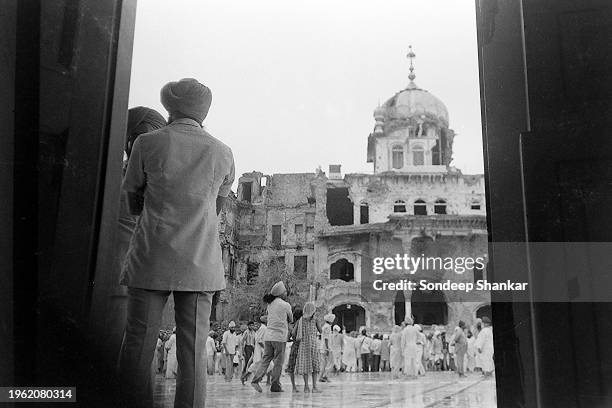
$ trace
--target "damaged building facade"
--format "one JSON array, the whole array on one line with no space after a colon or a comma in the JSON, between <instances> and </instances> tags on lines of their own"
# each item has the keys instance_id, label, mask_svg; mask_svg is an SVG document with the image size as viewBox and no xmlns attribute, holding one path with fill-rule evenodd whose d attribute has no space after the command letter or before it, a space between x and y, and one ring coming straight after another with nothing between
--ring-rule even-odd
<instances>
[{"instance_id":1,"label":"damaged building facade","mask_svg":"<svg viewBox=\"0 0 612 408\"><path fill-rule=\"evenodd\" d=\"M484 175L466 175L451 165L454 137L445 105L429 92L418 87L411 72L409 85L374 110L374 129L367 139L367 161L373 164L372 174L354 173L342 174L340 165L330 165L328 174L320 170L310 173L264 175L259 172L246 173L239 178L235 202L230 209L236 234L227 256L231 261L231 285L244 284L257 278L259 264L272 258L300 278L304 297L315 301L320 310L334 313L341 324L350 332L364 326L377 331L388 331L410 314L422 325L454 325L461 319L471 324L478 315L490 315L490 299L486 294L468 301L450 301L445 291L397 291L390 300L372 301L365 295L363 283L366 276L371 276L373 258L407 254L411 256L470 257L486 256L487 242L484 184ZM431 281L473 281L486 278L486 268L473 267L460 275L451 270L419 271L411 278L425 278Z\"/></svg>"}]
</instances>

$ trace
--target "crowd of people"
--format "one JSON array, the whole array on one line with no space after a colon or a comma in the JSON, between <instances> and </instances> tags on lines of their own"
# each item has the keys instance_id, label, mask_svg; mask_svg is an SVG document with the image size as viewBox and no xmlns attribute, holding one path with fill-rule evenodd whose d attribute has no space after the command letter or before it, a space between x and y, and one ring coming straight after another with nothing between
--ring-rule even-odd
<instances>
[{"instance_id":1,"label":"crowd of people","mask_svg":"<svg viewBox=\"0 0 612 408\"><path fill-rule=\"evenodd\" d=\"M469 329L462 320L452 331L447 332L445 327L433 325L424 330L410 318L393 328L391 333L368 333L367 329L347 332L345 328L336 323L337 317L331 313L317 318L315 304L310 302L292 307L283 299L286 293L283 283L279 281L265 298L268 303L268 315L261 316L258 322L250 321L240 326L231 320L221 336L212 330L206 342L208 375L223 376L227 382L240 380L244 386L249 379L257 391L262 392L259 383L265 375L267 384L273 392L281 391L280 378L283 372L289 376L293 392L301 392L296 384L296 374L303 377L304 392L321 392L316 383L331 382L330 378L341 373L374 372L390 372L393 378L415 379L431 371L452 371L462 378L469 372L491 376L493 371L493 344L491 322L488 317L479 318ZM176 364L174 335L170 335L164 343L162 338L168 334L160 334L156 356L167 355L166 364L156 358L157 373L164 373L167 378L174 378ZM267 323L271 317L273 328Z\"/></svg>"},{"instance_id":2,"label":"crowd of people","mask_svg":"<svg viewBox=\"0 0 612 408\"><path fill-rule=\"evenodd\" d=\"M264 297L267 310L257 323L252 321L240 326L231 321L221 336L209 331L213 294L225 288L225 278L218 233L218 216L230 192L235 176L233 153L229 147L208 133L202 126L212 102L212 91L192 77L167 83L160 91L160 100L168 114L168 120L151 108L139 107L128 110L122 201L120 206L117 261L121 270L121 284L127 287L127 309L126 324L117 367L119 377L121 406L151 408L154 404L154 373L162 373L167 378L176 378L175 407L201 407L205 406L207 377L220 373L229 382L238 377L244 385L248 380L257 392L262 392L261 381L265 378L272 392L282 392L280 378L284 370L289 376L293 391L297 393L296 376L303 377L304 392L320 392L320 385L339 373L391 371L393 377L417 378L428 370L455 370L461 377L466 371L477 370L488 376L493 372L493 345L490 321L485 317L469 331L461 321L451 334L437 328L425 332L409 318L390 333L370 333L365 329L349 332L338 323L335 314L319 315L313 302L292 306L286 301L287 291L283 283L278 281ZM163 311L169 295L173 295L176 326L171 333L160 331Z\"/></svg>"}]
</instances>

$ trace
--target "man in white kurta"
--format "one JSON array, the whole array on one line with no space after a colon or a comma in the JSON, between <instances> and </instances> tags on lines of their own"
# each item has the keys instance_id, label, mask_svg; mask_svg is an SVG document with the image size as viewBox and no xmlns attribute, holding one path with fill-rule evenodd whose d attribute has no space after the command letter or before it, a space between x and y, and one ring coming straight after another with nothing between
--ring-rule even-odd
<instances>
[{"instance_id":1,"label":"man in white kurta","mask_svg":"<svg viewBox=\"0 0 612 408\"><path fill-rule=\"evenodd\" d=\"M234 180L234 163L231 149L202 129L202 123L208 112L212 97L209 89L194 79L183 79L166 85L161 90L161 102L170 115L168 126L140 136L133 145L123 185L131 212L139 217L124 263L121 284L128 286L127 323L119 362L125 402L132 407L152 407L153 384L150 371L157 334L161 323L162 312L169 295L173 293L175 309L178 373L174 407L203 407L206 393L206 340L208 336L212 297L215 291L224 289L225 285L220 243L217 229L219 212Z\"/></svg>"},{"instance_id":2,"label":"man in white kurta","mask_svg":"<svg viewBox=\"0 0 612 408\"><path fill-rule=\"evenodd\" d=\"M483 327L478 336L475 343L476 350L480 357L480 361L483 373L486 376L490 376L494 370L494 356L493 337L490 319L487 317L483 317L482 320Z\"/></svg>"},{"instance_id":3,"label":"man in white kurta","mask_svg":"<svg viewBox=\"0 0 612 408\"><path fill-rule=\"evenodd\" d=\"M403 329L401 341L404 360L403 368L403 372L407 377L413 378L417 376L417 353L418 345L417 347L418 330L413 326L413 322L411 318L406 318L406 327Z\"/></svg>"}]
</instances>

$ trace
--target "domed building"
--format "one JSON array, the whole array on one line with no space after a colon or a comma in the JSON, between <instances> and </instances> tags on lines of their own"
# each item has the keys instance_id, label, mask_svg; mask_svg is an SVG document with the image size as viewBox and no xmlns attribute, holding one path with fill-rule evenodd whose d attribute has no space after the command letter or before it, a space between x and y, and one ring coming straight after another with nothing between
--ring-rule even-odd
<instances>
[{"instance_id":1,"label":"domed building","mask_svg":"<svg viewBox=\"0 0 612 408\"><path fill-rule=\"evenodd\" d=\"M460 319L471 325L478 316L490 313L488 293L458 297L454 293L442 290L398 290L380 295L372 289L374 259L399 256L478 257L486 259L487 239L483 175L465 175L451 165L455 134L451 128L448 109L440 99L416 85L412 49L409 55L411 59L408 85L374 110L374 128L367 138L367 162L373 163L373 172L341 174L341 165L330 165L328 175L320 170L310 173L264 175L258 172L243 174L237 191L238 259L232 269L237 280L251 279L258 267L272 259L300 278L302 296L314 300L321 311L335 313L338 323L350 331L366 327L375 332L388 332L408 316L413 316L416 322L426 327L434 324L452 329ZM461 272L440 266L432 269L420 268L410 275L399 274L397 278L424 279L434 282L450 281L467 283L486 278L486 267L467 266Z\"/></svg>"}]
</instances>

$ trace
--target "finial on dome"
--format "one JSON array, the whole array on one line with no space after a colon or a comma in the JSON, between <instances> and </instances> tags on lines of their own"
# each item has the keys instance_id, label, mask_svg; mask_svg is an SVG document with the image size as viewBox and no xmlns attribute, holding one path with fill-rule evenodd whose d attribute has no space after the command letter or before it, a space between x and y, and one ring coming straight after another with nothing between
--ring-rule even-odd
<instances>
[{"instance_id":1,"label":"finial on dome","mask_svg":"<svg viewBox=\"0 0 612 408\"><path fill-rule=\"evenodd\" d=\"M416 76L414 73L414 69L413 60L416 56L417 55L413 52L411 44L410 46L409 44L409 51L407 55L407 57L410 61L410 72L409 76L410 82L409 86L414 86L414 78L415 80Z\"/></svg>"}]
</instances>

